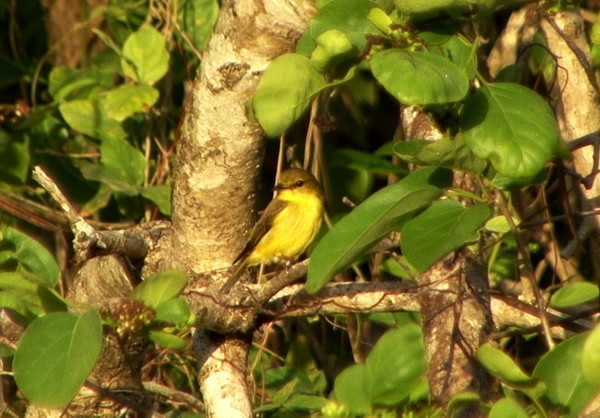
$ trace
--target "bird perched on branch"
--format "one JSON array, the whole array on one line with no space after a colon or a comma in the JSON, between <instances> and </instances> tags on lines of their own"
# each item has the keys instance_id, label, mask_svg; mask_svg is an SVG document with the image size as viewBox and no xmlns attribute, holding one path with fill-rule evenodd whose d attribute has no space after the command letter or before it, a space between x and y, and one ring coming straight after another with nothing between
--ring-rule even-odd
<instances>
[{"instance_id":1,"label":"bird perched on branch","mask_svg":"<svg viewBox=\"0 0 600 418\"><path fill-rule=\"evenodd\" d=\"M282 172L278 183L274 188L276 195L264 211L252 230L249 241L233 263L237 268L221 289L221 293L227 293L239 279L244 270L250 266L265 265L295 260L302 255L313 241L320 229L322 221L324 208L324 198L319 184L313 175L302 169L291 168Z\"/></svg>"}]
</instances>

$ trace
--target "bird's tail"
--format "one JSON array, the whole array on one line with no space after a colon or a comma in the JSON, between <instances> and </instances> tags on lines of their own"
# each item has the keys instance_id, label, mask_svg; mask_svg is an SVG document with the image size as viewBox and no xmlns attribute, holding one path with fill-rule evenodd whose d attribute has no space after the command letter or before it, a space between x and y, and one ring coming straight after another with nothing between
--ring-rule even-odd
<instances>
[{"instance_id":1,"label":"bird's tail","mask_svg":"<svg viewBox=\"0 0 600 418\"><path fill-rule=\"evenodd\" d=\"M220 292L221 293L225 294L229 292L231 288L235 285L240 278L242 274L246 269L246 263L247 262L243 261L236 266L236 268L233 273L223 286L221 287Z\"/></svg>"}]
</instances>

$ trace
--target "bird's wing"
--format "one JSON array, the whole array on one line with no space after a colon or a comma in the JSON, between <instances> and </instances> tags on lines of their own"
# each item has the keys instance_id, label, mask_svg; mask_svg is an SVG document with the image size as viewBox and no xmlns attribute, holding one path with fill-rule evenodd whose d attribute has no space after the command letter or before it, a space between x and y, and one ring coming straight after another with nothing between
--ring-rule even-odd
<instances>
[{"instance_id":1,"label":"bird's wing","mask_svg":"<svg viewBox=\"0 0 600 418\"><path fill-rule=\"evenodd\" d=\"M248 242L244 248L232 263L235 264L246 259L247 257L258 244L271 227L275 216L285 208L287 204L286 202L275 198L269 204L255 225L252 231Z\"/></svg>"}]
</instances>

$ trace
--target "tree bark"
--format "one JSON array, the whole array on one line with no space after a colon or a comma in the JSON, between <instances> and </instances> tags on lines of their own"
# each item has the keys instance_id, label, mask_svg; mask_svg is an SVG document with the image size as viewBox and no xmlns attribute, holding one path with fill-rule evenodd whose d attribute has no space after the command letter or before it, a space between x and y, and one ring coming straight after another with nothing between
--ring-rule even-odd
<instances>
[{"instance_id":1,"label":"tree bark","mask_svg":"<svg viewBox=\"0 0 600 418\"><path fill-rule=\"evenodd\" d=\"M487 274L482 257L483 251L473 252L463 250L450 255L416 278L420 290L418 298L421 315L428 369L427 376L432 400L440 405L447 405L453 395L467 391L477 392L484 400L490 395L491 379L474 357L475 352L479 346L487 340L494 327L490 301ZM424 113L416 107L405 107L402 112L402 126L405 140L420 138L436 140L443 136ZM455 171L454 186L470 190L474 188L470 176ZM456 415L462 417L474 417L482 415L477 409L467 406Z\"/></svg>"},{"instance_id":2,"label":"tree bark","mask_svg":"<svg viewBox=\"0 0 600 418\"><path fill-rule=\"evenodd\" d=\"M272 59L292 49L314 13L312 4L305 1L258 0L248 1L229 0L224 3L185 109L181 129L172 201L173 210L172 219L173 230L169 258L170 265L198 277L194 282L194 291L225 280L227 269L243 245L252 220L255 207L255 194L263 150L263 133L257 124L248 120L245 105L251 97L262 73ZM195 334L195 345L198 356L201 388L209 417L248 417L252 415L251 400L246 383L246 358L249 338L243 336L221 338L203 330ZM200 321L198 327L202 330L202 312L197 312Z\"/></svg>"}]
</instances>

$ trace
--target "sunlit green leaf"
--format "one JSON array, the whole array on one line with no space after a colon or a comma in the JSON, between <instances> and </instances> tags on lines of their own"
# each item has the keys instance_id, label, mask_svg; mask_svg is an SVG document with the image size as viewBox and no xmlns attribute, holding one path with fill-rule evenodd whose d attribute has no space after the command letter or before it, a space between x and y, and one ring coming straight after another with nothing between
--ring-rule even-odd
<instances>
[{"instance_id":1,"label":"sunlit green leaf","mask_svg":"<svg viewBox=\"0 0 600 418\"><path fill-rule=\"evenodd\" d=\"M275 137L284 131L304 113L314 96L327 85L326 80L310 63L308 58L297 54L285 54L275 59L269 66L261 78L252 101L254 115L268 136Z\"/></svg>"},{"instance_id":2,"label":"sunlit green leaf","mask_svg":"<svg viewBox=\"0 0 600 418\"><path fill-rule=\"evenodd\" d=\"M142 188L140 192L143 197L155 203L158 207L159 211L165 215L170 216L171 212L171 188L169 184L164 184L155 186Z\"/></svg>"},{"instance_id":3,"label":"sunlit green leaf","mask_svg":"<svg viewBox=\"0 0 600 418\"><path fill-rule=\"evenodd\" d=\"M183 40L182 44L189 50L193 47L200 51L204 51L207 45L219 12L219 1L215 0L196 0L192 1L186 1L182 2L179 14L182 25L182 30L184 33L180 35ZM193 44L191 47L188 43L188 40Z\"/></svg>"},{"instance_id":4,"label":"sunlit green leaf","mask_svg":"<svg viewBox=\"0 0 600 418\"><path fill-rule=\"evenodd\" d=\"M186 274L177 270L172 270L159 273L145 280L132 291L131 298L142 301L148 306L156 308L161 303L177 296L181 293L187 284L188 278Z\"/></svg>"},{"instance_id":5,"label":"sunlit green leaf","mask_svg":"<svg viewBox=\"0 0 600 418\"><path fill-rule=\"evenodd\" d=\"M17 349L13 362L14 377L20 390L32 403L47 407L61 407L67 405L77 393L94 366L102 345L102 329L100 315L93 310L81 316L63 312L49 314L32 322L23 336Z\"/></svg>"},{"instance_id":6,"label":"sunlit green leaf","mask_svg":"<svg viewBox=\"0 0 600 418\"><path fill-rule=\"evenodd\" d=\"M63 103L58 106L61 114L70 127L82 133L95 138L101 139L107 137L125 138L126 134L120 124L115 120L109 117L100 102L96 100L77 100Z\"/></svg>"},{"instance_id":7,"label":"sunlit green leaf","mask_svg":"<svg viewBox=\"0 0 600 418\"><path fill-rule=\"evenodd\" d=\"M352 413L362 414L367 413L377 406L392 406L400 404L420 382L421 377L425 370L425 363L424 350L420 328L416 325L411 324L398 329L388 331L377 343L367 358L365 363L352 366L346 369L335 379L334 391L337 399L343 403Z\"/></svg>"},{"instance_id":8,"label":"sunlit green leaf","mask_svg":"<svg viewBox=\"0 0 600 418\"><path fill-rule=\"evenodd\" d=\"M178 325L184 325L188 323L191 314L191 310L184 299L178 297L176 298L167 299L161 302L156 306L155 313L156 313L155 318L156 320Z\"/></svg>"},{"instance_id":9,"label":"sunlit green leaf","mask_svg":"<svg viewBox=\"0 0 600 418\"><path fill-rule=\"evenodd\" d=\"M189 347L190 343L187 341L176 335L161 331L149 331L148 336L150 340L154 342L158 345L164 348L172 349L177 350L183 350Z\"/></svg>"},{"instance_id":10,"label":"sunlit green leaf","mask_svg":"<svg viewBox=\"0 0 600 418\"><path fill-rule=\"evenodd\" d=\"M111 74L102 72L95 70L83 70L75 69L63 66L56 66L51 71L49 75L48 93L57 101L71 99L88 99L88 93L94 87L100 87L107 88L112 86L113 78Z\"/></svg>"},{"instance_id":11,"label":"sunlit green leaf","mask_svg":"<svg viewBox=\"0 0 600 418\"><path fill-rule=\"evenodd\" d=\"M600 327L596 326L588 335L584 344L581 356L581 368L584 376L587 381L598 389L600 386Z\"/></svg>"},{"instance_id":12,"label":"sunlit green leaf","mask_svg":"<svg viewBox=\"0 0 600 418\"><path fill-rule=\"evenodd\" d=\"M371 10L378 7L378 5L366 0L334 0L321 7L311 21L310 29L310 33L313 39L317 39L322 34L330 30L337 30L345 35L355 47L357 54L361 53L367 45L367 40L369 35L377 35L381 33L379 29L368 19L369 14Z\"/></svg>"},{"instance_id":13,"label":"sunlit green leaf","mask_svg":"<svg viewBox=\"0 0 600 418\"><path fill-rule=\"evenodd\" d=\"M582 354L585 342L590 333L583 333L574 336L557 345L540 359L533 372L533 376L544 381L547 388L546 395L553 404L567 406L570 410L569 417L576 417L584 407L597 393L597 389L586 380L582 368Z\"/></svg>"},{"instance_id":14,"label":"sunlit green leaf","mask_svg":"<svg viewBox=\"0 0 600 418\"><path fill-rule=\"evenodd\" d=\"M335 224L333 228L321 239L313 251L309 262L307 282L305 288L308 292L313 293L317 291L339 272L351 263L366 250L387 234L397 229L415 213L428 205L442 194L442 190L438 186L448 185L448 170L434 168L426 168L414 172L403 179L375 193L358 206L349 214Z\"/></svg>"},{"instance_id":15,"label":"sunlit green leaf","mask_svg":"<svg viewBox=\"0 0 600 418\"><path fill-rule=\"evenodd\" d=\"M2 231L2 241L10 243L14 248L14 256L23 267L37 278L45 283L49 286L53 286L57 283L60 276L60 269L55 259L43 245L27 235L11 227L5 227Z\"/></svg>"},{"instance_id":16,"label":"sunlit green leaf","mask_svg":"<svg viewBox=\"0 0 600 418\"><path fill-rule=\"evenodd\" d=\"M556 308L566 308L598 299L600 293L597 285L589 282L577 282L566 284L558 289L552 296L550 300L550 305Z\"/></svg>"},{"instance_id":17,"label":"sunlit green leaf","mask_svg":"<svg viewBox=\"0 0 600 418\"><path fill-rule=\"evenodd\" d=\"M487 165L485 161L476 156L466 145L460 137L455 138L445 138L435 141L420 140L400 141L395 144L393 150L400 158L408 162L424 165L432 165L479 173L483 171Z\"/></svg>"},{"instance_id":18,"label":"sunlit green leaf","mask_svg":"<svg viewBox=\"0 0 600 418\"><path fill-rule=\"evenodd\" d=\"M469 81L464 71L455 64L442 56L425 51L413 52L396 49L388 49L376 54L371 61L371 69L374 76L383 86L389 92L402 103L424 105L454 102L462 99L466 96L469 86Z\"/></svg>"},{"instance_id":19,"label":"sunlit green leaf","mask_svg":"<svg viewBox=\"0 0 600 418\"><path fill-rule=\"evenodd\" d=\"M510 178L533 178L555 154L558 144L559 134L554 115L550 107L541 97L531 90L521 85L510 83L496 83L486 85L468 98L460 115L461 126L464 141L479 158L488 159L499 173Z\"/></svg>"},{"instance_id":20,"label":"sunlit green leaf","mask_svg":"<svg viewBox=\"0 0 600 418\"><path fill-rule=\"evenodd\" d=\"M402 230L402 250L408 262L419 272L423 272L446 255L467 243L475 241L479 238L478 231L491 214L490 208L486 205L481 204L465 207L450 199L436 202L420 214L406 223Z\"/></svg>"},{"instance_id":21,"label":"sunlit green leaf","mask_svg":"<svg viewBox=\"0 0 600 418\"><path fill-rule=\"evenodd\" d=\"M159 96L159 91L150 86L124 84L109 91L104 95L102 103L109 117L120 122L137 112L145 112L147 108L153 106L156 102Z\"/></svg>"},{"instance_id":22,"label":"sunlit green leaf","mask_svg":"<svg viewBox=\"0 0 600 418\"><path fill-rule=\"evenodd\" d=\"M528 418L529 416L527 413L515 399L511 398L503 398L495 403L489 413L488 418Z\"/></svg>"},{"instance_id":23,"label":"sunlit green leaf","mask_svg":"<svg viewBox=\"0 0 600 418\"><path fill-rule=\"evenodd\" d=\"M123 46L121 63L124 74L134 80L141 83L150 85L161 79L167 73L169 62L169 55L166 47L166 43L165 39L156 29L149 25L143 25L139 30L128 37Z\"/></svg>"}]
</instances>

